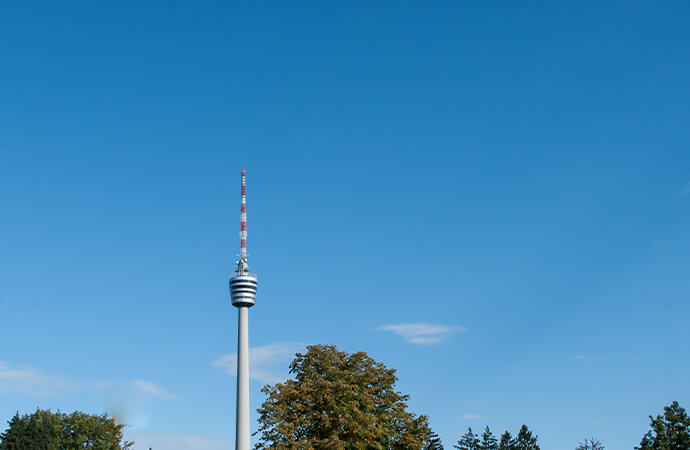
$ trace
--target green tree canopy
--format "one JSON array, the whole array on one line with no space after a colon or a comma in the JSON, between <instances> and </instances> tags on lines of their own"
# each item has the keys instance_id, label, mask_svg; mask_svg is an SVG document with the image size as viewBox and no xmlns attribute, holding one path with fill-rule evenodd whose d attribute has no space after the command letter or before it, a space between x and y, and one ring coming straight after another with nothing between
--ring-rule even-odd
<instances>
[{"instance_id":1,"label":"green tree canopy","mask_svg":"<svg viewBox=\"0 0 690 450\"><path fill-rule=\"evenodd\" d=\"M540 448L537 444L537 437L530 431L526 425L522 425L521 429L515 439L513 444L513 448L517 450L540 450Z\"/></svg>"},{"instance_id":2,"label":"green tree canopy","mask_svg":"<svg viewBox=\"0 0 690 450\"><path fill-rule=\"evenodd\" d=\"M268 396L260 408L259 429L260 441L255 448L315 450L364 449L423 449L429 442L430 430L426 416L416 416L406 410L408 396L395 391L395 370L375 361L363 352L349 354L329 345L308 346L305 354L298 353L290 366L290 372L296 378L261 389Z\"/></svg>"},{"instance_id":3,"label":"green tree canopy","mask_svg":"<svg viewBox=\"0 0 690 450\"><path fill-rule=\"evenodd\" d=\"M467 431L453 447L460 450L540 450L537 440L537 436L532 433L526 425L523 425L514 439L509 431L505 431L500 437L500 441L496 439L488 426L485 429L481 436L474 433L470 427Z\"/></svg>"},{"instance_id":4,"label":"green tree canopy","mask_svg":"<svg viewBox=\"0 0 690 450\"><path fill-rule=\"evenodd\" d=\"M481 450L498 450L499 446L498 445L498 441L491 431L487 425L482 435L480 446Z\"/></svg>"},{"instance_id":5,"label":"green tree canopy","mask_svg":"<svg viewBox=\"0 0 690 450\"><path fill-rule=\"evenodd\" d=\"M453 447L460 450L481 450L479 437L472 431L471 427L469 427L467 432L463 435Z\"/></svg>"},{"instance_id":6,"label":"green tree canopy","mask_svg":"<svg viewBox=\"0 0 690 450\"><path fill-rule=\"evenodd\" d=\"M589 438L591 439L586 439L581 443L579 443L575 450L605 450L605 447L597 440L593 438Z\"/></svg>"},{"instance_id":7,"label":"green tree canopy","mask_svg":"<svg viewBox=\"0 0 690 450\"><path fill-rule=\"evenodd\" d=\"M690 419L685 411L676 400L669 406L664 407L664 414L654 418L650 415L651 427L649 432L643 437L639 447L635 448L642 450L683 450L690 449Z\"/></svg>"},{"instance_id":8,"label":"green tree canopy","mask_svg":"<svg viewBox=\"0 0 690 450\"><path fill-rule=\"evenodd\" d=\"M426 450L443 450L444 448L442 444L442 442L440 438L436 433L432 432L429 435L428 443L427 443L426 447L423 448Z\"/></svg>"},{"instance_id":9,"label":"green tree canopy","mask_svg":"<svg viewBox=\"0 0 690 450\"><path fill-rule=\"evenodd\" d=\"M514 440L511 435L510 432L506 431L501 435L499 445L499 450L512 450L515 448L514 445Z\"/></svg>"},{"instance_id":10,"label":"green tree canopy","mask_svg":"<svg viewBox=\"0 0 690 450\"><path fill-rule=\"evenodd\" d=\"M107 450L118 450L131 448L132 442L122 442L122 431L123 425L116 425L114 421L105 414L101 415L91 415L80 412L69 414L37 409L34 413L21 416L17 413L8 423L9 427L0 436L0 450L69 450L84 449Z\"/></svg>"}]
</instances>

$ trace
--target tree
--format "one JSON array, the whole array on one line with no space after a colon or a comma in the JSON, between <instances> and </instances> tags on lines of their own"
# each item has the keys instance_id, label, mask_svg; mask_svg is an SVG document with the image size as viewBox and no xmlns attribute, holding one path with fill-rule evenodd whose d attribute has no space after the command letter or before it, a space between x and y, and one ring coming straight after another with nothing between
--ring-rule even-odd
<instances>
[{"instance_id":1,"label":"tree","mask_svg":"<svg viewBox=\"0 0 690 450\"><path fill-rule=\"evenodd\" d=\"M426 450L443 450L444 448L442 444L441 440L437 434L433 432L430 432L428 440L428 444L423 448Z\"/></svg>"},{"instance_id":2,"label":"tree","mask_svg":"<svg viewBox=\"0 0 690 450\"><path fill-rule=\"evenodd\" d=\"M684 450L690 448L690 419L684 409L679 405L677 401L673 401L671 405L664 407L664 413L663 417L660 415L655 418L649 416L651 423L651 430L643 437L639 447L635 448L641 450Z\"/></svg>"},{"instance_id":3,"label":"tree","mask_svg":"<svg viewBox=\"0 0 690 450\"><path fill-rule=\"evenodd\" d=\"M512 437L510 433L506 431L501 435L499 445L499 450L513 450L515 449L514 445L515 441Z\"/></svg>"},{"instance_id":4,"label":"tree","mask_svg":"<svg viewBox=\"0 0 690 450\"><path fill-rule=\"evenodd\" d=\"M62 432L62 426L60 417L47 411L38 410L30 415L20 416L18 412L15 415L8 423L9 427L0 436L0 450L14 450L33 449L50 450L59 448L59 437Z\"/></svg>"},{"instance_id":5,"label":"tree","mask_svg":"<svg viewBox=\"0 0 690 450\"><path fill-rule=\"evenodd\" d=\"M526 425L522 425L520 430L514 441L513 448L517 450L540 450L540 448L537 444L537 436L533 436L532 432L528 428Z\"/></svg>"},{"instance_id":6,"label":"tree","mask_svg":"<svg viewBox=\"0 0 690 450\"><path fill-rule=\"evenodd\" d=\"M288 449L421 449L429 443L430 430L426 416L416 416L406 410L408 396L395 391L394 385L397 380L395 370L375 361L363 352L349 354L329 345L308 346L305 354L298 353L290 366L290 372L296 378L271 386L264 386L261 391L268 396L258 411L260 440L255 448Z\"/></svg>"},{"instance_id":7,"label":"tree","mask_svg":"<svg viewBox=\"0 0 690 450\"><path fill-rule=\"evenodd\" d=\"M122 442L122 431L123 425L118 425L105 414L101 415L91 415L80 412L75 412L69 415L63 413L37 409L35 413L20 416L18 412L8 423L9 427L0 436L0 450L39 450L84 449L113 450L129 449L133 444L132 442Z\"/></svg>"},{"instance_id":8,"label":"tree","mask_svg":"<svg viewBox=\"0 0 690 450\"><path fill-rule=\"evenodd\" d=\"M481 450L480 441L477 435L473 433L473 432L470 426L468 430L453 447L460 450Z\"/></svg>"},{"instance_id":9,"label":"tree","mask_svg":"<svg viewBox=\"0 0 690 450\"><path fill-rule=\"evenodd\" d=\"M498 450L499 446L498 445L498 441L490 430L488 425L483 432L480 447L481 450Z\"/></svg>"},{"instance_id":10,"label":"tree","mask_svg":"<svg viewBox=\"0 0 690 450\"><path fill-rule=\"evenodd\" d=\"M593 438L589 438L591 439L586 439L581 443L579 443L575 450L605 450L605 447L597 440Z\"/></svg>"}]
</instances>

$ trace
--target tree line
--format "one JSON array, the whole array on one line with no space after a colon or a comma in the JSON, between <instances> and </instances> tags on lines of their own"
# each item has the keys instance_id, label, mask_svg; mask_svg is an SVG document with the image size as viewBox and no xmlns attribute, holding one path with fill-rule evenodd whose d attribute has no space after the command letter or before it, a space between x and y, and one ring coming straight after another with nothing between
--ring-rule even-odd
<instances>
[{"instance_id":1,"label":"tree line","mask_svg":"<svg viewBox=\"0 0 690 450\"><path fill-rule=\"evenodd\" d=\"M123 441L123 431L124 425L116 424L114 420L106 414L98 415L87 414L79 411L69 414L37 409L34 413L21 415L17 414L8 421L9 426L0 436L0 450L72 450L83 449L106 450L121 450L130 449L134 442Z\"/></svg>"},{"instance_id":2,"label":"tree line","mask_svg":"<svg viewBox=\"0 0 690 450\"><path fill-rule=\"evenodd\" d=\"M444 446L437 434L432 431L426 415L417 415L407 410L408 396L395 390L396 372L362 352L349 354L329 345L308 346L306 353L298 353L290 365L291 380L261 388L266 398L259 410L258 442L255 449L296 450L345 450L366 449L389 450L442 450ZM74 450L78 449L115 450L129 449L134 443L123 441L123 425L119 425L106 415L90 415L79 412L69 414L38 410L33 414L16 415L8 422L9 426L0 436L0 450ZM684 409L675 401L655 418L650 415L650 430L642 437L638 450L690 450L690 420ZM459 450L540 450L537 435L523 424L514 437L508 430L496 437L487 425L481 436L469 428L452 447ZM591 438L579 443L575 450L605 450L597 439Z\"/></svg>"},{"instance_id":3,"label":"tree line","mask_svg":"<svg viewBox=\"0 0 690 450\"><path fill-rule=\"evenodd\" d=\"M685 411L675 400L671 405L664 408L664 414L656 417L649 416L650 420L650 429L642 438L637 450L690 450L690 419ZM474 433L470 427L452 448L460 450L540 450L537 440L537 436L524 424L514 439L507 430L497 439L487 425L481 437ZM604 445L596 439L588 438L578 444L575 450L605 450ZM428 450L443 450L440 440L428 446Z\"/></svg>"},{"instance_id":4,"label":"tree line","mask_svg":"<svg viewBox=\"0 0 690 450\"><path fill-rule=\"evenodd\" d=\"M500 439L496 438L487 425L481 436L474 434L470 426L467 431L458 441L453 447L460 450L516 450L521 449L540 450L537 441L537 436L533 434L526 425L522 425L517 435L513 437L510 432L506 430L500 437ZM443 447L435 447L439 450Z\"/></svg>"},{"instance_id":5,"label":"tree line","mask_svg":"<svg viewBox=\"0 0 690 450\"><path fill-rule=\"evenodd\" d=\"M417 416L407 410L407 396L395 391L395 370L375 361L363 352L349 354L329 345L307 346L307 353L297 355L289 367L294 379L262 388L267 397L260 410L257 449L406 449L439 450L444 448L440 438L431 430L427 416ZM665 408L663 416L651 417L651 429L643 438L637 450L690 450L690 419L676 401ZM481 435L475 434L470 427L452 447L459 450L540 450L538 436L524 424L514 437L508 430L496 437L487 426ZM577 444L576 450L603 450L604 446L596 439L591 438Z\"/></svg>"}]
</instances>

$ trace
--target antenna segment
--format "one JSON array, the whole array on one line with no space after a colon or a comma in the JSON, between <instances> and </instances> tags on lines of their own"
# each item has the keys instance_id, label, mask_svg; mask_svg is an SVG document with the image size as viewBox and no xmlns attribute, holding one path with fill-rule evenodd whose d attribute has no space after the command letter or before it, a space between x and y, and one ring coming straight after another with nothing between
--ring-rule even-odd
<instances>
[{"instance_id":1,"label":"antenna segment","mask_svg":"<svg viewBox=\"0 0 690 450\"><path fill-rule=\"evenodd\" d=\"M236 272L241 275L249 273L249 267L247 261L246 241L247 235L246 208L246 172L243 167L241 174L241 209L240 232L240 260L237 262L238 266Z\"/></svg>"},{"instance_id":2,"label":"antenna segment","mask_svg":"<svg viewBox=\"0 0 690 450\"><path fill-rule=\"evenodd\" d=\"M243 167L241 174L241 212L240 235L240 258L246 262L247 257L246 250L247 225L246 220L246 172Z\"/></svg>"}]
</instances>

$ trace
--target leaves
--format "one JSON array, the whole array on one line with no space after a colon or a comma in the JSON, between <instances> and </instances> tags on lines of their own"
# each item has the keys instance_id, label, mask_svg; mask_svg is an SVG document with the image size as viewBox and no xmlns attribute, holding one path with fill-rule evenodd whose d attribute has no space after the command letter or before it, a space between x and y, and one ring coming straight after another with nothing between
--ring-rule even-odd
<instances>
[{"instance_id":1,"label":"leaves","mask_svg":"<svg viewBox=\"0 0 690 450\"><path fill-rule=\"evenodd\" d=\"M482 435L482 440L480 446L481 450L498 450L499 448L498 441L495 437L487 425Z\"/></svg>"},{"instance_id":2,"label":"leaves","mask_svg":"<svg viewBox=\"0 0 690 450\"><path fill-rule=\"evenodd\" d=\"M425 446L425 450L443 450L444 448L442 444L441 440L437 434L433 432L432 431L429 435L429 441L426 447Z\"/></svg>"},{"instance_id":3,"label":"leaves","mask_svg":"<svg viewBox=\"0 0 690 450\"><path fill-rule=\"evenodd\" d=\"M646 433L637 449L644 450L684 450L690 448L690 419L685 411L676 400L669 406L664 407L664 416L659 415L655 418L650 416L651 426L651 430Z\"/></svg>"},{"instance_id":4,"label":"leaves","mask_svg":"<svg viewBox=\"0 0 690 450\"><path fill-rule=\"evenodd\" d=\"M537 436L533 435L526 425L522 425L522 426L517 436L514 441L513 448L516 450L540 450L540 448L537 444Z\"/></svg>"},{"instance_id":5,"label":"leaves","mask_svg":"<svg viewBox=\"0 0 690 450\"><path fill-rule=\"evenodd\" d=\"M514 441L511 435L508 431L505 431L501 436L499 444L499 450L513 450L514 448Z\"/></svg>"},{"instance_id":6,"label":"leaves","mask_svg":"<svg viewBox=\"0 0 690 450\"><path fill-rule=\"evenodd\" d=\"M485 429L480 440L478 435L474 434L471 428L468 428L468 432L464 434L454 447L460 450L541 450L537 443L537 436L532 433L525 424L514 439L507 430L502 434L499 442L495 437L488 426Z\"/></svg>"},{"instance_id":7,"label":"leaves","mask_svg":"<svg viewBox=\"0 0 690 450\"><path fill-rule=\"evenodd\" d=\"M591 439L586 439L581 443L579 443L575 450L605 450L605 447L597 440L593 438L589 438Z\"/></svg>"},{"instance_id":8,"label":"leaves","mask_svg":"<svg viewBox=\"0 0 690 450\"><path fill-rule=\"evenodd\" d=\"M470 426L467 431L453 447L460 450L481 450L479 439L477 435L473 433L473 432Z\"/></svg>"},{"instance_id":9,"label":"leaves","mask_svg":"<svg viewBox=\"0 0 690 450\"><path fill-rule=\"evenodd\" d=\"M290 366L290 372L296 379L261 388L267 398L259 409L260 441L255 448L294 449L421 449L429 442L430 432L426 416L417 417L406 410L407 396L395 391L394 385L397 380L394 369L390 369L372 359L364 352L349 354L329 345L308 346L306 354L298 354Z\"/></svg>"},{"instance_id":10,"label":"leaves","mask_svg":"<svg viewBox=\"0 0 690 450\"><path fill-rule=\"evenodd\" d=\"M35 413L24 415L20 417L18 412L8 423L10 427L0 435L0 450L61 450L82 449L115 450L128 449L134 444L130 442L122 442L122 431L123 425L116 425L114 421L105 414L101 415L91 415L80 412L75 412L68 415L63 413L37 409Z\"/></svg>"}]
</instances>

